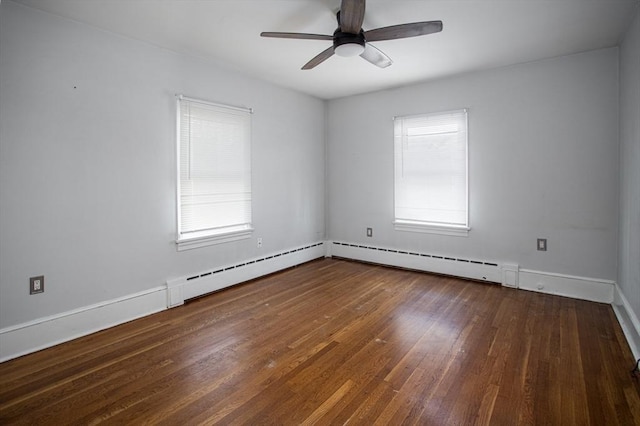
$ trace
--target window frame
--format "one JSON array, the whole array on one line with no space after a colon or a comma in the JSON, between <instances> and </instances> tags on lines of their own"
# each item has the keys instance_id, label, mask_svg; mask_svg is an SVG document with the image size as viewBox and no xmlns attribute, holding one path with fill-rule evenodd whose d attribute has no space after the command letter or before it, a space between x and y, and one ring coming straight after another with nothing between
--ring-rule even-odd
<instances>
[{"instance_id":1,"label":"window frame","mask_svg":"<svg viewBox=\"0 0 640 426\"><path fill-rule=\"evenodd\" d=\"M471 229L470 225L469 190L469 122L468 118L469 112L469 108L459 108L445 111L437 111L425 113L400 116L393 117L394 125L393 153L394 165L394 185L393 222L395 230L400 231L435 234L466 237ZM433 116L444 115L454 113L464 113L465 133L464 141L465 151L465 192L464 196L465 214L465 223L461 224L436 222L402 219L398 219L397 214L397 194L398 188L396 164L398 153L398 143L402 144L403 135L398 135L397 128L398 124L397 120L403 120L421 118L427 118Z\"/></svg>"},{"instance_id":2,"label":"window frame","mask_svg":"<svg viewBox=\"0 0 640 426\"><path fill-rule=\"evenodd\" d=\"M182 101L235 111L239 111L254 114L251 108L238 107L225 104L211 102L182 95L176 95L176 197L175 201L176 215L176 247L178 251L186 250L250 238L254 230L252 213L250 210L249 222L210 229L189 231L187 236L182 230L181 157L181 132L182 120L181 105ZM251 134L252 120L248 123L249 137L248 145L249 149L249 184L252 195L252 166L251 162L252 140Z\"/></svg>"}]
</instances>

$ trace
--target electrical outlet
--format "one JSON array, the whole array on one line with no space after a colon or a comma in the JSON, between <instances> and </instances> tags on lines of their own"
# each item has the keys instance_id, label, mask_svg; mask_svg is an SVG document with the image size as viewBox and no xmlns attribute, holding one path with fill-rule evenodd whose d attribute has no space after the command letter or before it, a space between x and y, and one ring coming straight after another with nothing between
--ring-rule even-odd
<instances>
[{"instance_id":1,"label":"electrical outlet","mask_svg":"<svg viewBox=\"0 0 640 426\"><path fill-rule=\"evenodd\" d=\"M262 247L263 241L262 243L262 238L257 238L257 247L260 248Z\"/></svg>"},{"instance_id":2,"label":"electrical outlet","mask_svg":"<svg viewBox=\"0 0 640 426\"><path fill-rule=\"evenodd\" d=\"M366 236L368 237L372 237L373 233L372 228L366 228Z\"/></svg>"},{"instance_id":3,"label":"electrical outlet","mask_svg":"<svg viewBox=\"0 0 640 426\"><path fill-rule=\"evenodd\" d=\"M537 240L537 250L540 251L547 251L547 239L539 238Z\"/></svg>"},{"instance_id":4,"label":"electrical outlet","mask_svg":"<svg viewBox=\"0 0 640 426\"><path fill-rule=\"evenodd\" d=\"M44 276L38 276L34 277L30 277L29 282L30 294L36 294L43 293L44 291Z\"/></svg>"}]
</instances>

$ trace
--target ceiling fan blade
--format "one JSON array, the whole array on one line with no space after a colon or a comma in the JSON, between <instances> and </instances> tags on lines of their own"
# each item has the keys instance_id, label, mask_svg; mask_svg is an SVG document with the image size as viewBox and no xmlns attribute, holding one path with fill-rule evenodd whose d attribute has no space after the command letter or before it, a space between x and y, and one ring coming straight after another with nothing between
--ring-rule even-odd
<instances>
[{"instance_id":1,"label":"ceiling fan blade","mask_svg":"<svg viewBox=\"0 0 640 426\"><path fill-rule=\"evenodd\" d=\"M334 48L335 47L331 46L316 56L312 59L306 64L302 68L302 70L307 70L311 69L315 67L329 58L334 55Z\"/></svg>"},{"instance_id":2,"label":"ceiling fan blade","mask_svg":"<svg viewBox=\"0 0 640 426\"><path fill-rule=\"evenodd\" d=\"M363 32L364 33L366 41L380 41L397 39L413 37L435 33L442 31L443 26L441 21L429 21L425 22L420 22L397 25L379 28Z\"/></svg>"},{"instance_id":3,"label":"ceiling fan blade","mask_svg":"<svg viewBox=\"0 0 640 426\"><path fill-rule=\"evenodd\" d=\"M381 68L385 68L391 65L393 62L388 56L378 49L371 44L367 43L364 51L360 56L369 62Z\"/></svg>"},{"instance_id":4,"label":"ceiling fan blade","mask_svg":"<svg viewBox=\"0 0 640 426\"><path fill-rule=\"evenodd\" d=\"M342 0L340 11L340 27L342 31L347 33L358 34L362 28L365 12L365 0Z\"/></svg>"},{"instance_id":5,"label":"ceiling fan blade","mask_svg":"<svg viewBox=\"0 0 640 426\"><path fill-rule=\"evenodd\" d=\"M334 37L330 35L314 34L301 33L281 32L262 32L260 35L263 37L277 38L294 39L302 39L323 40L332 41Z\"/></svg>"}]
</instances>

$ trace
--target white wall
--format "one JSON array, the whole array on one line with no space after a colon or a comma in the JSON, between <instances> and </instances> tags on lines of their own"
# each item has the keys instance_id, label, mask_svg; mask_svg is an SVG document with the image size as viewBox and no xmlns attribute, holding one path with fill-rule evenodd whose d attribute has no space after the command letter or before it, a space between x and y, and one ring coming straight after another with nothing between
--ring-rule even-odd
<instances>
[{"instance_id":1,"label":"white wall","mask_svg":"<svg viewBox=\"0 0 640 426\"><path fill-rule=\"evenodd\" d=\"M214 64L174 53L5 1L0 6L0 329L160 286L169 279L324 239L324 102L246 77L219 64ZM175 236L175 97L176 92L208 100L253 108L253 212L255 231L253 239L177 253L174 242ZM28 277L45 274L45 294L29 296ZM255 237L263 237L263 249L257 249Z\"/></svg>"},{"instance_id":2,"label":"white wall","mask_svg":"<svg viewBox=\"0 0 640 426\"><path fill-rule=\"evenodd\" d=\"M174 53L5 1L0 4L0 330L155 288L167 280L324 239L326 218L329 239L519 264L521 268L607 280L619 280L621 292L636 315L640 313L639 230L639 111L638 18L621 47L620 89L618 93L618 49L608 49L455 77L409 87L325 102L246 77L225 66ZM182 252L175 251L174 163L175 93L253 108L254 239ZM393 116L461 108L470 108L471 233L467 238L400 232L393 230ZM46 276L46 293L35 296L28 295L28 277L41 274ZM549 252L536 252L535 238L549 238ZM374 238L365 237L365 227L374 227ZM263 237L263 249L256 248L256 237ZM620 236L618 240L618 208L620 204ZM618 153L618 129L623 146ZM59 334L71 336L64 327Z\"/></svg>"},{"instance_id":3,"label":"white wall","mask_svg":"<svg viewBox=\"0 0 640 426\"><path fill-rule=\"evenodd\" d=\"M618 284L622 296L615 302L624 314L620 321L634 327L626 329L628 338L636 343L636 356L640 357L640 301L640 11L626 34L620 49L620 231Z\"/></svg>"},{"instance_id":4,"label":"white wall","mask_svg":"<svg viewBox=\"0 0 640 426\"><path fill-rule=\"evenodd\" d=\"M512 262L533 270L610 280L616 280L618 205L618 90L617 48L602 50L460 76L424 84L330 101L328 105L328 145L329 239L501 262ZM471 232L467 238L395 231L393 227L393 116L449 110L469 107L470 215ZM535 251L537 237L548 238L548 252ZM373 227L374 238L365 237L365 227Z\"/></svg>"}]
</instances>

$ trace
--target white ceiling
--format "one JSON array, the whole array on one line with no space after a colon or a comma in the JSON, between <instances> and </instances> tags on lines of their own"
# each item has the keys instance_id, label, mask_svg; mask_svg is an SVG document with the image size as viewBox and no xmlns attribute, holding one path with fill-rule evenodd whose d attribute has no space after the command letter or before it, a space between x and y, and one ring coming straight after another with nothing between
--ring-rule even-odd
<instances>
[{"instance_id":1,"label":"white ceiling","mask_svg":"<svg viewBox=\"0 0 640 426\"><path fill-rule=\"evenodd\" d=\"M179 52L203 57L250 75L324 99L329 99L399 86L460 73L531 61L617 45L638 8L638 0L439 0L369 0L363 26L365 30L391 25L418 21L443 20L444 30L440 33L415 38L372 43L395 61L392 66L381 70L358 57L351 58L333 57L312 70L302 71L301 66L331 44L325 41L260 38L260 31L302 32L332 34L336 27L335 13L341 0L16 0L20 3Z\"/></svg>"}]
</instances>

